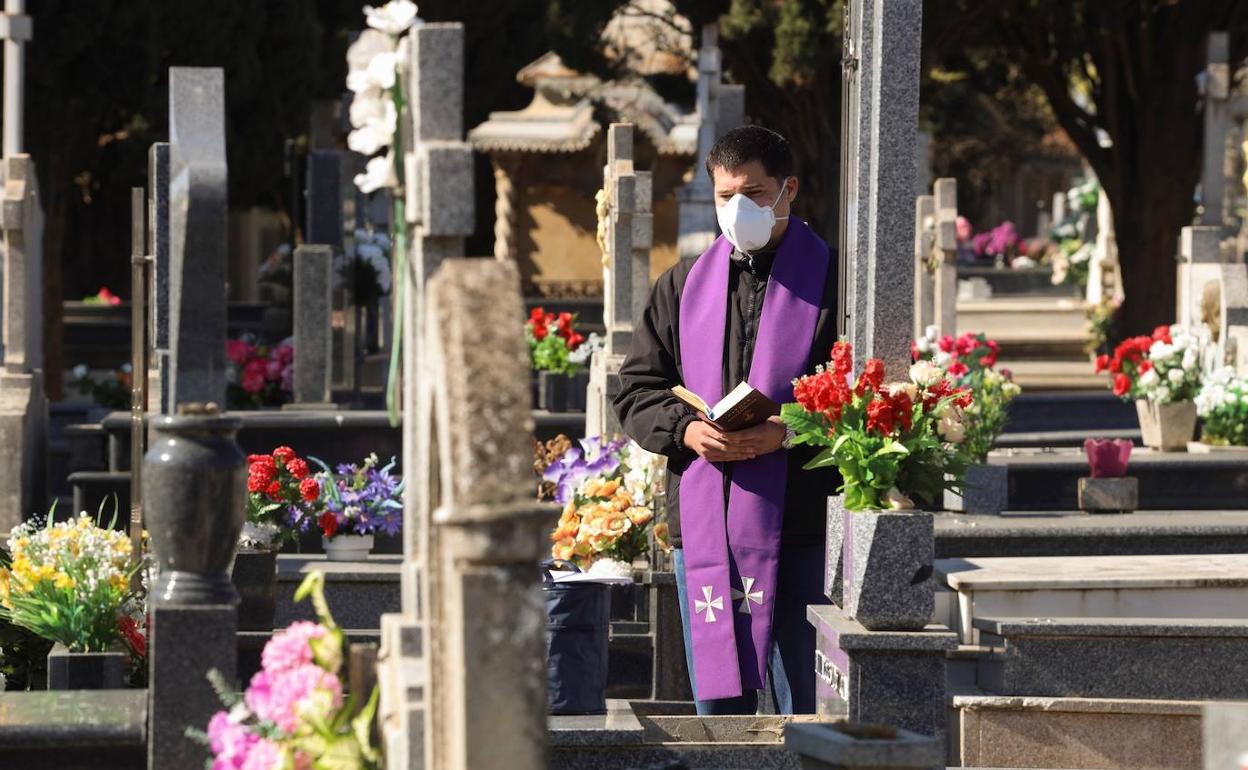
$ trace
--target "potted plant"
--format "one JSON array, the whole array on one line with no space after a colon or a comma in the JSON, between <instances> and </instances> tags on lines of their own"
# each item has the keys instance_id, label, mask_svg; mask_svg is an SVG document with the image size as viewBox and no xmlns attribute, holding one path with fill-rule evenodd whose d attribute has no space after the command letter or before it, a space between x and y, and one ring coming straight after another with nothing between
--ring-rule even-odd
<instances>
[{"instance_id":1,"label":"potted plant","mask_svg":"<svg viewBox=\"0 0 1248 770\"><path fill-rule=\"evenodd\" d=\"M320 487L319 514L315 520L322 533L322 542L328 561L365 561L374 545L374 532L396 535L401 528L403 512L402 498L404 481L392 473L396 463L393 458L382 468L375 452L359 464L341 464L333 471L321 460L313 459L323 469L314 477Z\"/></svg>"},{"instance_id":2,"label":"potted plant","mask_svg":"<svg viewBox=\"0 0 1248 770\"><path fill-rule=\"evenodd\" d=\"M324 574L313 571L304 580L294 595L299 602L311 596L319 622L300 621L273 635L261 654L262 666L241 696L214 669L208 676L226 708L214 714L203 733L197 737L210 747L213 767L299 768L332 767L344 770L372 770L381 766L382 756L370 737L379 694L375 686L366 703L357 703L356 696L344 693L341 667L346 656L343 631L336 624L324 599Z\"/></svg>"},{"instance_id":3,"label":"potted plant","mask_svg":"<svg viewBox=\"0 0 1248 770\"><path fill-rule=\"evenodd\" d=\"M123 619L131 620L136 593L132 580L140 566L133 558L131 543L125 532L100 528L86 512L71 520L57 523L50 512L46 524L31 520L14 528L9 539L7 563L0 567L0 618L55 643L48 657L48 690L124 688L130 665L130 656L124 649Z\"/></svg>"},{"instance_id":4,"label":"potted plant","mask_svg":"<svg viewBox=\"0 0 1248 770\"><path fill-rule=\"evenodd\" d=\"M254 409L278 407L290 400L293 392L293 340L288 339L276 345L268 345L260 342L252 335L248 334L236 339L227 341L227 402L230 409Z\"/></svg>"},{"instance_id":5,"label":"potted plant","mask_svg":"<svg viewBox=\"0 0 1248 770\"><path fill-rule=\"evenodd\" d=\"M912 351L916 360L929 360L940 369L958 386L971 391L973 400L964 412L962 452L969 463L961 492L946 490L943 504L947 510L986 515L999 514L1008 504L1008 466L988 464L987 457L1008 421L1008 405L1021 391L1007 369L995 370L1000 345L984 334L966 333L955 340L951 335L938 336L936 326L927 329L923 338L915 341Z\"/></svg>"},{"instance_id":6,"label":"potted plant","mask_svg":"<svg viewBox=\"0 0 1248 770\"><path fill-rule=\"evenodd\" d=\"M320 495L320 484L312 477L307 462L287 446L279 446L269 454L248 455L247 512L231 571L232 580L241 598L239 609L239 629L251 631L272 631L274 622L276 601L277 556L283 543L293 540L292 521L316 510L315 505Z\"/></svg>"},{"instance_id":7,"label":"potted plant","mask_svg":"<svg viewBox=\"0 0 1248 770\"><path fill-rule=\"evenodd\" d=\"M856 382L852 380L852 349L844 340L833 347L831 362L813 375L800 378L793 383L796 402L783 405L781 417L794 432L793 442L823 448L804 468L838 467L841 475L844 510L842 532L843 609L869 630L918 630L928 623L935 605L932 566L934 547L933 516L918 509L939 506L944 489L960 487L966 465L960 445L965 433L963 414L974 403L971 391L958 387L932 362L920 361L911 366L910 381L885 384L884 365L877 359L868 360Z\"/></svg>"},{"instance_id":8,"label":"potted plant","mask_svg":"<svg viewBox=\"0 0 1248 770\"><path fill-rule=\"evenodd\" d=\"M588 339L574 330L575 316L567 311L557 314L545 312L540 306L531 312L525 328L525 335L529 345L531 367L537 374L537 407L553 412L584 411L586 404L586 391L588 384L588 365L593 353L601 347L600 339L592 333Z\"/></svg>"},{"instance_id":9,"label":"potted plant","mask_svg":"<svg viewBox=\"0 0 1248 770\"><path fill-rule=\"evenodd\" d=\"M1198 414L1202 421L1202 440L1189 445L1192 450L1201 452L1228 451L1248 452L1248 379L1237 376L1233 367L1221 367L1207 378L1195 399Z\"/></svg>"},{"instance_id":10,"label":"potted plant","mask_svg":"<svg viewBox=\"0 0 1248 770\"><path fill-rule=\"evenodd\" d=\"M378 324L377 317L381 301L389 295L392 286L391 257L392 242L388 233L368 227L355 229L350 245L344 253L335 259L337 279L349 289L352 303L355 307L357 333L360 338L356 351L357 355L373 351L376 346Z\"/></svg>"},{"instance_id":11,"label":"potted plant","mask_svg":"<svg viewBox=\"0 0 1248 770\"><path fill-rule=\"evenodd\" d=\"M1158 326L1151 336L1139 336L1126 339L1116 347L1112 357L1104 354L1098 357L1095 364L1097 373L1110 372L1112 393L1124 400L1135 400L1144 446L1163 451L1184 451L1194 434L1198 411L1194 400L1201 384L1202 337L1179 326Z\"/></svg>"}]
</instances>

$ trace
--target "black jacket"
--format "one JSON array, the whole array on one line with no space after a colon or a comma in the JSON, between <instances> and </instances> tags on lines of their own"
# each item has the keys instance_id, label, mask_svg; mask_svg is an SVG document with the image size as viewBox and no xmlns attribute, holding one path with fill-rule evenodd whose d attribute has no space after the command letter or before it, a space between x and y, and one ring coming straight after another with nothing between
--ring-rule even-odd
<instances>
[{"instance_id":1,"label":"black jacket","mask_svg":"<svg viewBox=\"0 0 1248 770\"><path fill-rule=\"evenodd\" d=\"M684 429L696 418L693 410L669 392L674 385L683 384L679 343L679 303L689 273L696 260L686 258L659 277L642 318L636 323L630 350L620 370L621 390L612 403L626 433L646 449L668 457L667 514L672 545L680 546L679 494L680 476L697 456L683 445ZM729 307L722 383L725 393L747 378L774 253L756 253L752 259L733 249L729 277ZM808 472L800 467L816 454L809 446L788 450L789 464L782 538L783 543L810 544L822 542L825 536L826 498L836 492L841 480L834 468ZM832 253L814 339L794 342L810 346L807 374L828 361L836 336L837 275L836 254Z\"/></svg>"}]
</instances>

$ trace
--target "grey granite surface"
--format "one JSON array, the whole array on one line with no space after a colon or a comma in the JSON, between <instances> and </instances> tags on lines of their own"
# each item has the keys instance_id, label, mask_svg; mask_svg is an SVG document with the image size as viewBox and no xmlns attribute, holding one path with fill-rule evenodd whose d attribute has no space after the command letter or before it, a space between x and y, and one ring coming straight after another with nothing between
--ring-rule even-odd
<instances>
[{"instance_id":1,"label":"grey granite surface","mask_svg":"<svg viewBox=\"0 0 1248 770\"><path fill-rule=\"evenodd\" d=\"M803 757L821 762L828 767L883 768L902 770L909 768L921 770L942 764L944 757L939 742L933 738L902 731L893 739L860 739L847 734L835 724L790 724L785 729L785 747Z\"/></svg>"},{"instance_id":2,"label":"grey granite surface","mask_svg":"<svg viewBox=\"0 0 1248 770\"><path fill-rule=\"evenodd\" d=\"M859 623L845 616L844 611L832 605L810 605L807 610L807 618L819 632L837 640L841 650L896 650L919 651L952 650L958 646L957 635L944 626L933 624L920 631L869 631Z\"/></svg>"},{"instance_id":3,"label":"grey granite surface","mask_svg":"<svg viewBox=\"0 0 1248 770\"><path fill-rule=\"evenodd\" d=\"M1248 753L1248 703L1211 703L1204 706L1203 721L1203 757L1205 770L1221 770L1235 767L1241 757Z\"/></svg>"},{"instance_id":4,"label":"grey granite surface","mask_svg":"<svg viewBox=\"0 0 1248 770\"><path fill-rule=\"evenodd\" d=\"M644 730L628 701L619 699L608 699L607 704L607 713L597 715L550 716L548 722L551 747L640 745L643 741Z\"/></svg>"},{"instance_id":5,"label":"grey granite surface","mask_svg":"<svg viewBox=\"0 0 1248 770\"><path fill-rule=\"evenodd\" d=\"M1123 513L1135 511L1139 506L1139 479L1134 477L1112 478L1100 478L1086 477L1078 479L1078 504L1080 509L1089 513Z\"/></svg>"},{"instance_id":6,"label":"grey granite surface","mask_svg":"<svg viewBox=\"0 0 1248 770\"><path fill-rule=\"evenodd\" d=\"M944 505L947 510L982 515L995 515L1008 508L1008 466L984 463L969 466L966 471L963 489L961 494L948 490L944 492Z\"/></svg>"},{"instance_id":7,"label":"grey granite surface","mask_svg":"<svg viewBox=\"0 0 1248 770\"><path fill-rule=\"evenodd\" d=\"M923 628L932 617L934 606L933 558L934 554L932 514L919 511L857 511L844 513L842 550L843 604L846 614L872 630L915 630Z\"/></svg>"},{"instance_id":8,"label":"grey granite surface","mask_svg":"<svg viewBox=\"0 0 1248 770\"><path fill-rule=\"evenodd\" d=\"M53 747L84 744L100 746L143 744L147 733L147 690L128 689L124 690L4 692L0 697L0 753L13 748Z\"/></svg>"},{"instance_id":9,"label":"grey granite surface","mask_svg":"<svg viewBox=\"0 0 1248 770\"><path fill-rule=\"evenodd\" d=\"M803 770L799 757L779 745L731 745L696 744L671 746L575 747L555 748L551 751L548 766L552 770L652 770L656 768L682 768L688 770Z\"/></svg>"},{"instance_id":10,"label":"grey granite surface","mask_svg":"<svg viewBox=\"0 0 1248 770\"><path fill-rule=\"evenodd\" d=\"M1248 620L1199 618L1115 618L1109 617L1087 618L1072 618L976 617L973 622L975 627L1003 637L1201 637L1248 637Z\"/></svg>"}]
</instances>

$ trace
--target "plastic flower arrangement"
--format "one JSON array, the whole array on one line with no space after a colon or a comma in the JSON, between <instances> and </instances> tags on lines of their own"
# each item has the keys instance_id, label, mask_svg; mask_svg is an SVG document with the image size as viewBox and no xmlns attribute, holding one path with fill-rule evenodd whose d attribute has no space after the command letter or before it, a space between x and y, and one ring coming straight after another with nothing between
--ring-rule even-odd
<instances>
[{"instance_id":1,"label":"plastic flower arrangement","mask_svg":"<svg viewBox=\"0 0 1248 770\"><path fill-rule=\"evenodd\" d=\"M255 408L269 406L278 406L288 401L293 391L293 352L292 341L288 339L274 346L259 343L254 336L245 335L238 339L226 341L228 397L230 408Z\"/></svg>"},{"instance_id":2,"label":"plastic flower arrangement","mask_svg":"<svg viewBox=\"0 0 1248 770\"><path fill-rule=\"evenodd\" d=\"M1195 398L1198 414L1203 420L1202 440L1207 444L1226 446L1248 446L1248 379L1238 377L1233 367L1220 367L1208 377Z\"/></svg>"},{"instance_id":3,"label":"plastic flower arrangement","mask_svg":"<svg viewBox=\"0 0 1248 770\"><path fill-rule=\"evenodd\" d=\"M1001 257L1009 261L1018 255L1022 241L1013 222L1005 221L991 230L974 235L971 239L971 245L977 258L986 259Z\"/></svg>"},{"instance_id":4,"label":"plastic flower arrangement","mask_svg":"<svg viewBox=\"0 0 1248 770\"><path fill-rule=\"evenodd\" d=\"M631 575L631 564L636 559L647 554L661 460L626 439L608 440L602 437L588 437L580 440L546 469L543 478L554 485L554 499L565 507L552 535L552 557L573 562L582 569Z\"/></svg>"},{"instance_id":5,"label":"plastic flower arrangement","mask_svg":"<svg viewBox=\"0 0 1248 770\"><path fill-rule=\"evenodd\" d=\"M125 532L98 527L89 514L83 513L73 520L56 523L50 513L46 525L33 520L14 527L8 541L9 564L0 568L0 617L41 637L62 644L72 652L97 652L109 650L122 639L124 606L134 596L130 581L138 567L133 563L131 544Z\"/></svg>"},{"instance_id":6,"label":"plastic flower arrangement","mask_svg":"<svg viewBox=\"0 0 1248 770\"><path fill-rule=\"evenodd\" d=\"M250 541L251 547L264 548L281 539L293 539L292 525L298 524L305 530L307 521L316 520L322 486L311 474L308 464L288 446L278 446L268 455L249 455L247 519L243 532L244 546Z\"/></svg>"},{"instance_id":7,"label":"plastic flower arrangement","mask_svg":"<svg viewBox=\"0 0 1248 770\"><path fill-rule=\"evenodd\" d=\"M93 378L86 364L79 364L72 369L73 383L80 393L90 398L96 403L103 407L115 410L127 409L131 406L132 392L132 365L126 362L108 376L99 379Z\"/></svg>"},{"instance_id":8,"label":"plastic flower arrangement","mask_svg":"<svg viewBox=\"0 0 1248 770\"><path fill-rule=\"evenodd\" d=\"M391 241L387 233L361 228L354 231L352 246L342 255L336 259L338 277L350 288L354 304L358 306L374 305L390 293L392 282L390 263Z\"/></svg>"},{"instance_id":9,"label":"plastic flower arrangement","mask_svg":"<svg viewBox=\"0 0 1248 770\"><path fill-rule=\"evenodd\" d=\"M1202 329L1192 332L1179 325L1162 326L1156 328L1151 336L1139 336L1126 339L1118 345L1112 356L1101 354L1095 362L1096 373L1108 372L1111 376L1110 386L1114 394L1124 400L1147 400L1161 405L1194 400L1201 386L1202 354L1207 332Z\"/></svg>"},{"instance_id":10,"label":"plastic flower arrangement","mask_svg":"<svg viewBox=\"0 0 1248 770\"><path fill-rule=\"evenodd\" d=\"M1082 287L1087 285L1094 245L1075 239L1065 239L1059 243L1051 258L1052 271L1051 282L1054 286L1066 284Z\"/></svg>"},{"instance_id":11,"label":"plastic flower arrangement","mask_svg":"<svg viewBox=\"0 0 1248 770\"><path fill-rule=\"evenodd\" d=\"M1004 429L1008 417L1008 406L1021 391L1008 369L995 370L1000 345L983 334L967 333L956 339L949 335L939 336L936 326L929 326L923 337L912 343L912 353L916 360L930 361L944 372L958 387L970 390L973 401L964 411L963 423L965 430L962 451L969 461L983 463Z\"/></svg>"},{"instance_id":12,"label":"plastic flower arrangement","mask_svg":"<svg viewBox=\"0 0 1248 770\"><path fill-rule=\"evenodd\" d=\"M315 521L326 538L348 534L365 535L380 531L393 536L401 529L402 521L404 479L391 474L396 464L393 458L384 467L379 467L379 459L374 452L360 464L341 464L333 471L322 461L312 458L323 470L314 476L321 489L320 504L323 509ZM299 529L307 528L305 522L297 519L294 524Z\"/></svg>"},{"instance_id":13,"label":"plastic flower arrangement","mask_svg":"<svg viewBox=\"0 0 1248 770\"><path fill-rule=\"evenodd\" d=\"M380 753L371 743L370 731L378 700L377 687L357 716L352 696L344 696L340 673L343 661L343 633L331 615L323 594L324 576L319 572L310 573L296 591L296 600L312 599L319 622L300 621L275 634L262 651L262 666L240 698L215 670L209 677L227 709L214 713L205 732L187 731L209 746L213 755L211 767L215 770L330 768L337 770L370 770L381 765Z\"/></svg>"},{"instance_id":14,"label":"plastic flower arrangement","mask_svg":"<svg viewBox=\"0 0 1248 770\"><path fill-rule=\"evenodd\" d=\"M834 345L830 363L813 374L794 380L795 403L784 404L780 415L795 432L794 443L824 447L804 468L809 469L837 466L842 476L845 505L848 510L906 509L937 506L944 489L959 489L967 465L959 445L964 439L963 411L973 404L971 391L958 387L937 365L923 360L911 366L910 381L885 384L884 364L878 359L868 360L855 384L852 379L852 348L842 340Z\"/></svg>"},{"instance_id":15,"label":"plastic flower arrangement","mask_svg":"<svg viewBox=\"0 0 1248 770\"><path fill-rule=\"evenodd\" d=\"M574 375L586 369L593 352L601 347L601 342L595 333L586 338L574 329L576 315L566 312L557 314L545 312L541 307L533 308L525 328L525 336L529 346L531 367L535 370L568 375Z\"/></svg>"},{"instance_id":16,"label":"plastic flower arrangement","mask_svg":"<svg viewBox=\"0 0 1248 770\"><path fill-rule=\"evenodd\" d=\"M96 294L84 298L82 302L87 305L110 306L118 306L122 304L122 298L114 294L106 287L101 287Z\"/></svg>"}]
</instances>

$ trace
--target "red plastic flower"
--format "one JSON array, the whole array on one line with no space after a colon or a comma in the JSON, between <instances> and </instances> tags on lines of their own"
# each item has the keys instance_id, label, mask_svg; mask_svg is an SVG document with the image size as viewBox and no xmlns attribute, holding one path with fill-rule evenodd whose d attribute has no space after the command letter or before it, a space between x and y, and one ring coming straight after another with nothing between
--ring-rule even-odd
<instances>
[{"instance_id":1,"label":"red plastic flower","mask_svg":"<svg viewBox=\"0 0 1248 770\"><path fill-rule=\"evenodd\" d=\"M1166 325L1162 325L1155 328L1152 335L1152 341L1160 341L1166 344L1172 344L1172 340L1170 332L1170 327Z\"/></svg>"},{"instance_id":2,"label":"red plastic flower","mask_svg":"<svg viewBox=\"0 0 1248 770\"><path fill-rule=\"evenodd\" d=\"M338 521L336 515L331 512L327 511L318 518L318 523L322 530L325 537L331 538L336 534L338 527Z\"/></svg>"},{"instance_id":3,"label":"red plastic flower","mask_svg":"<svg viewBox=\"0 0 1248 770\"><path fill-rule=\"evenodd\" d=\"M127 615L122 615L118 617L118 626L124 638L136 657L142 658L146 657L146 641L145 636L134 619Z\"/></svg>"},{"instance_id":4,"label":"red plastic flower","mask_svg":"<svg viewBox=\"0 0 1248 770\"><path fill-rule=\"evenodd\" d=\"M959 356L966 356L973 352L978 345L979 341L975 335L968 333L959 338L956 343L955 348Z\"/></svg>"},{"instance_id":5,"label":"red plastic flower","mask_svg":"<svg viewBox=\"0 0 1248 770\"><path fill-rule=\"evenodd\" d=\"M296 457L295 451L288 446L279 446L272 451L272 457L281 462L283 466L288 465L290 461Z\"/></svg>"},{"instance_id":6,"label":"red plastic flower","mask_svg":"<svg viewBox=\"0 0 1248 770\"><path fill-rule=\"evenodd\" d=\"M309 474L309 468L306 462L300 458L294 458L287 463L286 468L293 477L298 480L304 480Z\"/></svg>"},{"instance_id":7,"label":"red plastic flower","mask_svg":"<svg viewBox=\"0 0 1248 770\"><path fill-rule=\"evenodd\" d=\"M311 503L319 497L320 493L320 484L313 478L305 478L300 482L299 491L305 502Z\"/></svg>"},{"instance_id":8,"label":"red plastic flower","mask_svg":"<svg viewBox=\"0 0 1248 770\"><path fill-rule=\"evenodd\" d=\"M275 502L281 502L283 499L281 485L279 481L273 480L268 486L265 491L266 495Z\"/></svg>"},{"instance_id":9,"label":"red plastic flower","mask_svg":"<svg viewBox=\"0 0 1248 770\"><path fill-rule=\"evenodd\" d=\"M566 339L568 350L576 350L585 340L584 336L576 332L571 332Z\"/></svg>"},{"instance_id":10,"label":"red plastic flower","mask_svg":"<svg viewBox=\"0 0 1248 770\"><path fill-rule=\"evenodd\" d=\"M875 399L867 407L867 430L876 432L881 435L890 435L894 428L894 412L891 406L887 401L880 399Z\"/></svg>"},{"instance_id":11,"label":"red plastic flower","mask_svg":"<svg viewBox=\"0 0 1248 770\"><path fill-rule=\"evenodd\" d=\"M268 485L268 480L262 475L254 473L249 473L248 478L248 492L257 494L264 492Z\"/></svg>"},{"instance_id":12,"label":"red plastic flower","mask_svg":"<svg viewBox=\"0 0 1248 770\"><path fill-rule=\"evenodd\" d=\"M1097 357L1095 364L1096 368L1096 373L1099 374L1108 370L1110 365L1110 357L1106 354L1102 354Z\"/></svg>"},{"instance_id":13,"label":"red plastic flower","mask_svg":"<svg viewBox=\"0 0 1248 770\"><path fill-rule=\"evenodd\" d=\"M1113 393L1119 397L1124 396L1130 390L1131 384L1130 378L1127 375L1119 373L1114 376L1113 381Z\"/></svg>"},{"instance_id":14,"label":"red plastic flower","mask_svg":"<svg viewBox=\"0 0 1248 770\"><path fill-rule=\"evenodd\" d=\"M955 351L956 343L953 337L949 335L944 335L939 339L937 344L940 350L943 352L952 354Z\"/></svg>"},{"instance_id":15,"label":"red plastic flower","mask_svg":"<svg viewBox=\"0 0 1248 770\"><path fill-rule=\"evenodd\" d=\"M878 359L871 359L867 361L862 374L859 379L855 389L855 393L860 396L865 394L868 389L872 391L878 392L882 386L884 377L884 366L882 361Z\"/></svg>"},{"instance_id":16,"label":"red plastic flower","mask_svg":"<svg viewBox=\"0 0 1248 770\"><path fill-rule=\"evenodd\" d=\"M960 360L955 360L948 365L947 370L948 374L956 378L963 376L969 371L969 367Z\"/></svg>"},{"instance_id":17,"label":"red plastic flower","mask_svg":"<svg viewBox=\"0 0 1248 770\"><path fill-rule=\"evenodd\" d=\"M832 347L831 358L833 372L838 375L843 379L852 371L853 364L852 359L852 348L848 342L843 341L839 341Z\"/></svg>"}]
</instances>

